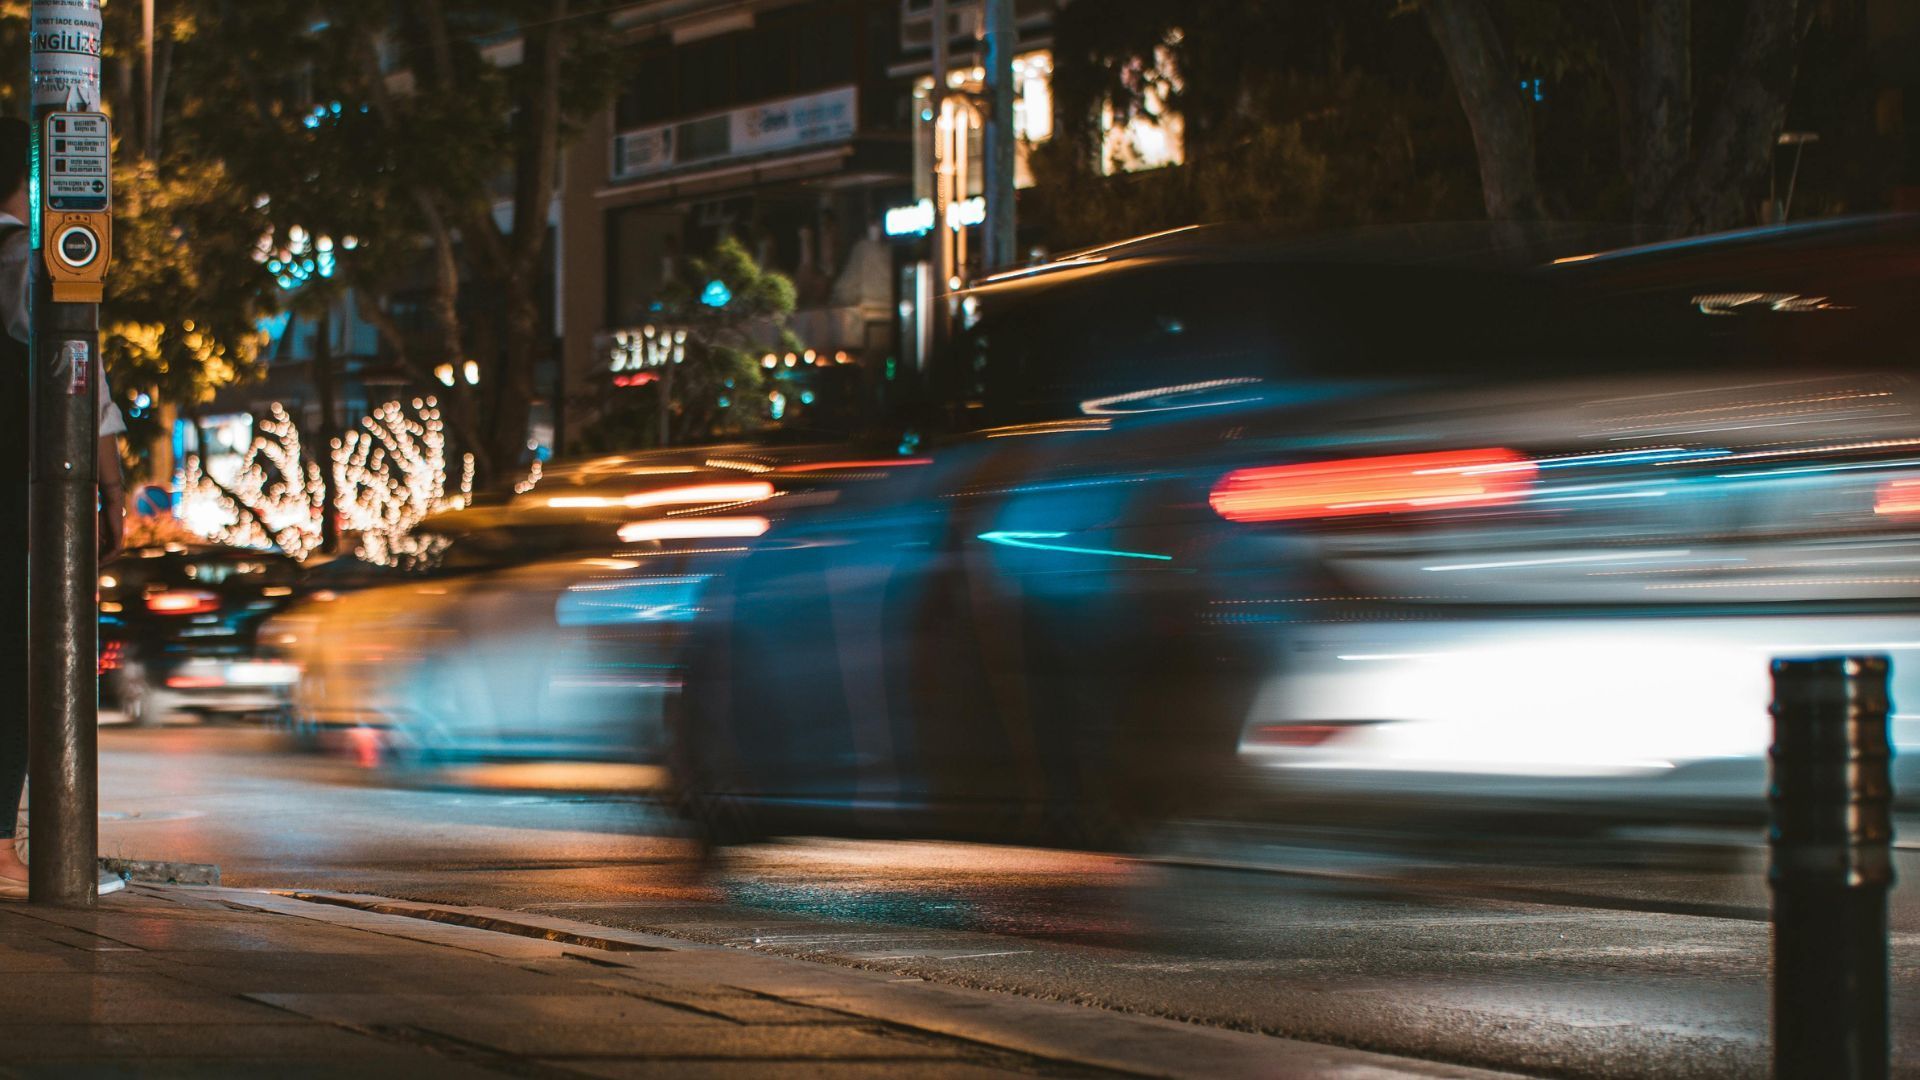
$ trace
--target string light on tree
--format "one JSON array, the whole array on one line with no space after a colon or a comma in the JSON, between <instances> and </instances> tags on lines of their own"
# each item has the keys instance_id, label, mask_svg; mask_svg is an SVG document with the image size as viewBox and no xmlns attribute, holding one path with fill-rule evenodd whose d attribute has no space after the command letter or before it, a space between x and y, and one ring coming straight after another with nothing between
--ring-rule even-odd
<instances>
[{"instance_id":1,"label":"string light on tree","mask_svg":"<svg viewBox=\"0 0 1920 1080\"><path fill-rule=\"evenodd\" d=\"M685 363L687 332L683 329L670 331L648 325L637 331L625 330L615 332L609 360L610 370L615 374Z\"/></svg>"},{"instance_id":2,"label":"string light on tree","mask_svg":"<svg viewBox=\"0 0 1920 1080\"><path fill-rule=\"evenodd\" d=\"M435 555L445 541L416 534L417 525L431 514L463 509L471 502L475 468L473 455L463 455L458 489L449 495L444 425L435 398L387 402L330 448L337 495L335 505L343 532L359 535L359 557L385 566ZM324 488L320 466L305 459L298 429L277 402L269 411L232 482L223 486L207 475L198 457L188 460L179 515L188 527L216 542L247 547L275 547L297 558L308 558L320 545Z\"/></svg>"},{"instance_id":3,"label":"string light on tree","mask_svg":"<svg viewBox=\"0 0 1920 1080\"><path fill-rule=\"evenodd\" d=\"M219 543L245 547L276 547L294 557L304 559L319 545L325 491L319 466L306 459L297 427L283 407L276 402L260 425L234 476L223 486L206 473L198 455L187 461L179 516L191 529Z\"/></svg>"}]
</instances>

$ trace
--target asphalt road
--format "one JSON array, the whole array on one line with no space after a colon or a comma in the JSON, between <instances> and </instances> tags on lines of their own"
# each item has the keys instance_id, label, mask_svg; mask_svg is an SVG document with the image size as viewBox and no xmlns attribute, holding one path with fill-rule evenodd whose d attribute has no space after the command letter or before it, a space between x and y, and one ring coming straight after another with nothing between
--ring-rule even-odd
<instances>
[{"instance_id":1,"label":"asphalt road","mask_svg":"<svg viewBox=\"0 0 1920 1080\"><path fill-rule=\"evenodd\" d=\"M319 888L539 912L936 980L1461 1063L1561 1076L1757 1076L1766 1070L1768 933L1761 839L1756 830L1645 829L1583 840L1443 829L1420 837L1369 832L1195 825L1168 831L1164 856L1142 859L958 844L801 840L741 849L706 864L651 803L617 789L649 778L569 766L471 769L397 784L346 762L288 754L261 731L185 727L102 733L102 854L220 864L226 885ZM1920 1078L1920 850L1900 849L1893 909L1895 1072Z\"/></svg>"}]
</instances>

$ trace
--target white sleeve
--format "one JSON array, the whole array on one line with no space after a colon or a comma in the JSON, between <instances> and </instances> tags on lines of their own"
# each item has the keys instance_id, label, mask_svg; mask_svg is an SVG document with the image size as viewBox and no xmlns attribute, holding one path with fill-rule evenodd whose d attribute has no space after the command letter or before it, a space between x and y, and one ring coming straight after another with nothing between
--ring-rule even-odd
<instances>
[{"instance_id":1,"label":"white sleeve","mask_svg":"<svg viewBox=\"0 0 1920 1080\"><path fill-rule=\"evenodd\" d=\"M96 383L98 390L98 435L103 436L124 435L127 431L124 416L112 397L103 361L98 367Z\"/></svg>"},{"instance_id":2,"label":"white sleeve","mask_svg":"<svg viewBox=\"0 0 1920 1080\"><path fill-rule=\"evenodd\" d=\"M23 227L0 248L0 310L4 311L5 331L16 340L24 343L30 339L30 316L28 296L31 243L26 231Z\"/></svg>"},{"instance_id":3,"label":"white sleeve","mask_svg":"<svg viewBox=\"0 0 1920 1080\"><path fill-rule=\"evenodd\" d=\"M30 341L31 321L28 299L29 266L32 255L30 241L23 228L0 249L0 309L4 309L5 332L22 342ZM99 435L123 435L127 430L125 419L112 397L105 371L103 358L96 358L96 375Z\"/></svg>"}]
</instances>

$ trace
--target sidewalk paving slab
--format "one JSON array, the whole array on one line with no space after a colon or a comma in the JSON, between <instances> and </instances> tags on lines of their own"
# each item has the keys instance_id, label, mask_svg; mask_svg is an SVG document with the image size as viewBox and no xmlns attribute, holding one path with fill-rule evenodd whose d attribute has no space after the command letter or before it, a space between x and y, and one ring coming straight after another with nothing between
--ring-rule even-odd
<instances>
[{"instance_id":1,"label":"sidewalk paving slab","mask_svg":"<svg viewBox=\"0 0 1920 1080\"><path fill-rule=\"evenodd\" d=\"M1350 1080L1493 1077L1489 1072L977 990L519 913L360 897L179 886L135 886L86 912L0 905L0 1077L245 1076L465 1077L816 1077L840 1080L906 1076L974 1080L995 1076L1329 1077Z\"/></svg>"}]
</instances>

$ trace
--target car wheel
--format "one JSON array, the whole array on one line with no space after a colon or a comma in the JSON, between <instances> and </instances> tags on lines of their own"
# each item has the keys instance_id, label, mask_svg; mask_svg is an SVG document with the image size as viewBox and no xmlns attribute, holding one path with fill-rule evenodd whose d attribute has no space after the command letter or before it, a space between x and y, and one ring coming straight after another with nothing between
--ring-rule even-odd
<instances>
[{"instance_id":1,"label":"car wheel","mask_svg":"<svg viewBox=\"0 0 1920 1080\"><path fill-rule=\"evenodd\" d=\"M699 737L690 728L685 690L669 696L662 708L667 745L666 758L670 783L668 805L698 846L703 860L711 859L723 849L765 839L768 834L752 807L738 797L716 791L712 772L701 749Z\"/></svg>"}]
</instances>

